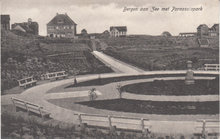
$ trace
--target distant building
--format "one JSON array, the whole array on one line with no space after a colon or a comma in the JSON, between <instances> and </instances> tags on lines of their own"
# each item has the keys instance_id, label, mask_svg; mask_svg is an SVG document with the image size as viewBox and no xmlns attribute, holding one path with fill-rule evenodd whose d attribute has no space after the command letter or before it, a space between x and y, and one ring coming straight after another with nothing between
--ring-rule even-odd
<instances>
[{"instance_id":1,"label":"distant building","mask_svg":"<svg viewBox=\"0 0 220 139\"><path fill-rule=\"evenodd\" d=\"M16 23L12 24L12 30L17 30L28 33L36 35L40 34L39 33L39 26L37 22L32 22L32 19L30 18L29 17L28 22L18 23Z\"/></svg>"},{"instance_id":2,"label":"distant building","mask_svg":"<svg viewBox=\"0 0 220 139\"><path fill-rule=\"evenodd\" d=\"M1 15L1 28L6 30L10 30L10 15Z\"/></svg>"},{"instance_id":3,"label":"distant building","mask_svg":"<svg viewBox=\"0 0 220 139\"><path fill-rule=\"evenodd\" d=\"M219 36L219 24L214 24L209 30L209 36L213 36L211 37L215 36Z\"/></svg>"},{"instance_id":4,"label":"distant building","mask_svg":"<svg viewBox=\"0 0 220 139\"><path fill-rule=\"evenodd\" d=\"M209 34L209 28L206 24L202 24L198 26L197 29L197 36L200 37L208 36Z\"/></svg>"},{"instance_id":5,"label":"distant building","mask_svg":"<svg viewBox=\"0 0 220 139\"><path fill-rule=\"evenodd\" d=\"M166 31L164 32L160 35L167 37L173 36L170 34L172 33L170 33Z\"/></svg>"},{"instance_id":6,"label":"distant building","mask_svg":"<svg viewBox=\"0 0 220 139\"><path fill-rule=\"evenodd\" d=\"M75 37L76 35L76 28L77 24L66 14L60 14L56 13L58 14L47 24L47 35L51 37Z\"/></svg>"},{"instance_id":7,"label":"distant building","mask_svg":"<svg viewBox=\"0 0 220 139\"><path fill-rule=\"evenodd\" d=\"M81 34L86 35L88 34L86 29L82 29L81 32Z\"/></svg>"},{"instance_id":8,"label":"distant building","mask_svg":"<svg viewBox=\"0 0 220 139\"><path fill-rule=\"evenodd\" d=\"M126 36L127 32L127 27L125 26L111 26L110 29L110 36L113 37L119 37Z\"/></svg>"},{"instance_id":9,"label":"distant building","mask_svg":"<svg viewBox=\"0 0 220 139\"><path fill-rule=\"evenodd\" d=\"M197 33L195 32L186 32L182 33L179 33L179 36L184 37L192 37L197 36Z\"/></svg>"}]
</instances>

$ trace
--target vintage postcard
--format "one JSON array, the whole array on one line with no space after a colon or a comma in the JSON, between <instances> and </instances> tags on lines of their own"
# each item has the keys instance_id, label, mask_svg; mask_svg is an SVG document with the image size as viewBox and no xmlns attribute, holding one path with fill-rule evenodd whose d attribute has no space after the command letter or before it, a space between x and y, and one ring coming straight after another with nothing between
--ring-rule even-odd
<instances>
[{"instance_id":1,"label":"vintage postcard","mask_svg":"<svg viewBox=\"0 0 220 139\"><path fill-rule=\"evenodd\" d=\"M73 0L1 0L1 139L8 139L118 139L219 139L220 130L219 111L219 5L220 0L186 0L182 1L174 0Z\"/></svg>"}]
</instances>

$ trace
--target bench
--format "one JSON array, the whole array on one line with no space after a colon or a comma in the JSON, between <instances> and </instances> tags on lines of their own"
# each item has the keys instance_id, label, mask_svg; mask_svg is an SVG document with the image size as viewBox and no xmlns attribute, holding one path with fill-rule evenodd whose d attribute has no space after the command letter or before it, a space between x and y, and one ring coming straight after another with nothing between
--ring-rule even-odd
<instances>
[{"instance_id":1,"label":"bench","mask_svg":"<svg viewBox=\"0 0 220 139\"><path fill-rule=\"evenodd\" d=\"M119 116L104 115L88 114L73 114L77 116L78 116L79 123L80 125L85 124L92 126L96 126L105 127L112 129L112 127L114 127L118 129L134 131L140 131L144 133L149 133L151 127L148 119L140 118L129 117Z\"/></svg>"},{"instance_id":2,"label":"bench","mask_svg":"<svg viewBox=\"0 0 220 139\"><path fill-rule=\"evenodd\" d=\"M52 82L52 80L65 79L67 77L67 73L66 75L65 71L59 71L60 72L45 73L47 74L40 75L46 80L51 80Z\"/></svg>"},{"instance_id":3,"label":"bench","mask_svg":"<svg viewBox=\"0 0 220 139\"><path fill-rule=\"evenodd\" d=\"M29 77L25 78L22 79L18 80L17 80L19 84L19 86L24 88L25 89L29 87L35 86L37 82L37 80L34 80L33 77Z\"/></svg>"},{"instance_id":4,"label":"bench","mask_svg":"<svg viewBox=\"0 0 220 139\"><path fill-rule=\"evenodd\" d=\"M25 111L29 113L27 114L33 113L38 115L42 117L43 118L49 118L50 114L50 113L43 109L44 108L40 106L26 101L16 98L12 97L11 99L15 107L16 111L19 109L25 110Z\"/></svg>"},{"instance_id":5,"label":"bench","mask_svg":"<svg viewBox=\"0 0 220 139\"><path fill-rule=\"evenodd\" d=\"M213 70L218 71L219 69L219 64L204 64L205 68L204 66L204 70L207 70L205 71L209 70Z\"/></svg>"},{"instance_id":6,"label":"bench","mask_svg":"<svg viewBox=\"0 0 220 139\"><path fill-rule=\"evenodd\" d=\"M210 136L208 135L212 136L210 135L218 136L220 131L219 132L220 124L219 126L220 122L219 120L212 119L208 119L204 120L202 119L200 119L196 121L197 123L195 129L196 129L196 133L194 133L203 137Z\"/></svg>"}]
</instances>

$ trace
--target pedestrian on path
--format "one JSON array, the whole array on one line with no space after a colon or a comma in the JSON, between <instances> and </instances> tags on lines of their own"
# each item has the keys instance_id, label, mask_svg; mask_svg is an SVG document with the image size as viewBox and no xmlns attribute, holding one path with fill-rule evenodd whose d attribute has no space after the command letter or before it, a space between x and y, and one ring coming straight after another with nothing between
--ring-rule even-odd
<instances>
[{"instance_id":1,"label":"pedestrian on path","mask_svg":"<svg viewBox=\"0 0 220 139\"><path fill-rule=\"evenodd\" d=\"M89 97L90 101L92 101L96 99L97 97L97 95L95 91L97 90L95 88L91 88L93 89L89 90Z\"/></svg>"}]
</instances>

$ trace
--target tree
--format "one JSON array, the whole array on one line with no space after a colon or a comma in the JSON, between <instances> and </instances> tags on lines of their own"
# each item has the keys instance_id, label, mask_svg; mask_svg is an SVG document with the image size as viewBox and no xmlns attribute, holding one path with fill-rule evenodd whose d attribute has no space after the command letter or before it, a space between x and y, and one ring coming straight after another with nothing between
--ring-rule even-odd
<instances>
[{"instance_id":1,"label":"tree","mask_svg":"<svg viewBox=\"0 0 220 139\"><path fill-rule=\"evenodd\" d=\"M162 36L168 37L172 36L171 33L167 32L169 31L164 31L162 34Z\"/></svg>"}]
</instances>

